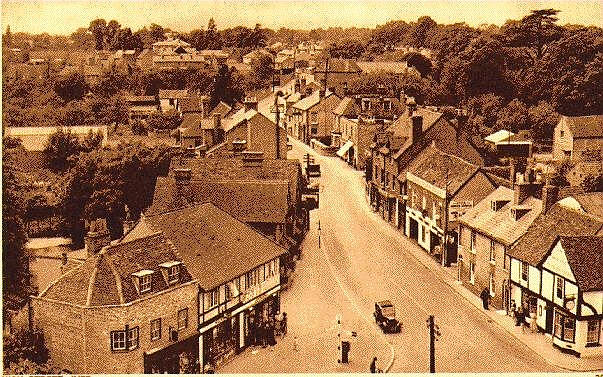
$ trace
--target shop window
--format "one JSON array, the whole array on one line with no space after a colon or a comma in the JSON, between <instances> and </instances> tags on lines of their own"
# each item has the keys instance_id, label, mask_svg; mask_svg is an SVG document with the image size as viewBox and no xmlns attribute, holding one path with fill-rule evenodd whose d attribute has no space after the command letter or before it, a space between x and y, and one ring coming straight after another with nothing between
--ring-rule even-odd
<instances>
[{"instance_id":1,"label":"shop window","mask_svg":"<svg viewBox=\"0 0 603 377\"><path fill-rule=\"evenodd\" d=\"M152 320L150 324L150 334L151 340L157 340L161 338L161 318L157 318L159 319Z\"/></svg>"},{"instance_id":2,"label":"shop window","mask_svg":"<svg viewBox=\"0 0 603 377\"><path fill-rule=\"evenodd\" d=\"M188 310L186 307L185 309L179 310L178 313L178 330L181 330L187 328L188 324Z\"/></svg>"},{"instance_id":3,"label":"shop window","mask_svg":"<svg viewBox=\"0 0 603 377\"><path fill-rule=\"evenodd\" d=\"M555 337L564 341L573 343L575 334L575 319L562 313L561 311L555 310L554 331L554 335Z\"/></svg>"},{"instance_id":4,"label":"shop window","mask_svg":"<svg viewBox=\"0 0 603 377\"><path fill-rule=\"evenodd\" d=\"M601 345L599 344L600 338L600 329L601 321L599 320L590 320L588 321L587 330L587 341L586 345L588 346Z\"/></svg>"},{"instance_id":5,"label":"shop window","mask_svg":"<svg viewBox=\"0 0 603 377\"><path fill-rule=\"evenodd\" d=\"M562 299L564 298L564 279L561 277L557 276L556 279L556 297Z\"/></svg>"}]
</instances>

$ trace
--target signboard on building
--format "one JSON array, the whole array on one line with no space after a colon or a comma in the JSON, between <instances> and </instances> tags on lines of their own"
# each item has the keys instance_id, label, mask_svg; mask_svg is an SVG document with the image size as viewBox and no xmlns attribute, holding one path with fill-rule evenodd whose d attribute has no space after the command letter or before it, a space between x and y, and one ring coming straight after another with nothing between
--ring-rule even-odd
<instances>
[{"instance_id":1,"label":"signboard on building","mask_svg":"<svg viewBox=\"0 0 603 377\"><path fill-rule=\"evenodd\" d=\"M453 221L464 214L467 210L473 207L473 201L471 200L468 200L464 201L451 201L449 205L450 220Z\"/></svg>"}]
</instances>

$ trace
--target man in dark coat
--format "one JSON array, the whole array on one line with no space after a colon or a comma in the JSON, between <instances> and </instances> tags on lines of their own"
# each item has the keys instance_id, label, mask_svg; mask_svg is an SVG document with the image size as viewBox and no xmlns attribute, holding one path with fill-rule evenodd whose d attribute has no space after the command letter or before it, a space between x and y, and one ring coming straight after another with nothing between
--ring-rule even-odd
<instances>
[{"instance_id":1,"label":"man in dark coat","mask_svg":"<svg viewBox=\"0 0 603 377\"><path fill-rule=\"evenodd\" d=\"M481 293L480 296L481 300L482 298L483 308L486 310L488 310L488 304L490 293L489 295L489 290L486 288L484 288Z\"/></svg>"},{"instance_id":2,"label":"man in dark coat","mask_svg":"<svg viewBox=\"0 0 603 377\"><path fill-rule=\"evenodd\" d=\"M370 365L370 373L376 373L376 365L377 357L374 357Z\"/></svg>"}]
</instances>

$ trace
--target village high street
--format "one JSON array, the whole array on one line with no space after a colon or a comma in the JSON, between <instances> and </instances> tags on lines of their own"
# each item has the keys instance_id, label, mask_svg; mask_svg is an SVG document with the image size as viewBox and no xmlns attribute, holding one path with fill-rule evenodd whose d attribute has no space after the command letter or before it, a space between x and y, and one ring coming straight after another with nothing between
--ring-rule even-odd
<instances>
[{"instance_id":1,"label":"village high street","mask_svg":"<svg viewBox=\"0 0 603 377\"><path fill-rule=\"evenodd\" d=\"M328 284L322 291L339 290L330 294L338 300L309 300L297 295L283 294L283 310L292 314L297 307L304 313L316 313L313 317L301 318L299 314L290 317L290 328L298 328L303 332L312 330L304 328L328 327L334 321L332 305L341 305L343 319L354 324L358 323L358 314L353 308L361 308L365 322L359 337L363 343L371 336L377 347L382 341L379 330L372 320L374 301L389 299L396 305L396 317L403 323L402 334L384 335L394 348L395 358L390 372L427 372L429 368L429 334L426 321L429 315L434 315L442 335L436 343L436 372L549 372L562 370L551 365L512 336L473 305L458 294L413 256L414 252L426 253L394 229L371 211L365 199L362 172L355 171L335 157L324 157L297 141L289 140L294 146L287 157L303 159L306 153L310 153L321 166L320 191L320 208L311 212L311 229L306 238L294 285L313 287L300 293L308 296L316 294L316 283ZM332 355L332 364L321 364L325 357L295 359L284 358L272 360L283 366L294 364L298 360L305 365L280 369L274 365L269 369L321 372L336 371L334 350L326 346L315 348L314 353ZM251 352L225 365L224 372L256 372L267 371L267 363L257 354L253 363ZM367 364L357 371L366 372L373 355L364 355L356 351L350 358L361 357ZM311 336L303 337L301 333L298 339L301 348L317 341ZM281 342L275 346L274 353L280 353L279 348L292 347L289 342ZM379 357L380 368L386 368L390 358ZM320 223L321 249L318 249L318 219ZM304 320L303 325L294 323L297 319Z\"/></svg>"}]
</instances>

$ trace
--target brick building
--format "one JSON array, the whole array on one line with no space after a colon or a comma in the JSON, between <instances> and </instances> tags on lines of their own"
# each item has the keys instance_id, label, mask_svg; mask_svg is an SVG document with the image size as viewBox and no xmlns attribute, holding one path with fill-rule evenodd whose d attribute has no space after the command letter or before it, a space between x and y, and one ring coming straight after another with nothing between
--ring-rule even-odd
<instances>
[{"instance_id":1,"label":"brick building","mask_svg":"<svg viewBox=\"0 0 603 377\"><path fill-rule=\"evenodd\" d=\"M292 136L308 145L312 138L330 138L335 118L333 111L337 106L341 99L333 93L321 89L295 103L292 107L292 114L290 122L292 129Z\"/></svg>"},{"instance_id":2,"label":"brick building","mask_svg":"<svg viewBox=\"0 0 603 377\"><path fill-rule=\"evenodd\" d=\"M452 155L447 154L437 149L434 143L422 152L411 162L406 171L405 235L412 239L446 265L457 261L457 249L458 235L456 230L459 217L493 191L497 187L479 167ZM448 248L444 247L445 235L448 240ZM402 214L396 213L396 219Z\"/></svg>"},{"instance_id":3,"label":"brick building","mask_svg":"<svg viewBox=\"0 0 603 377\"><path fill-rule=\"evenodd\" d=\"M491 303L495 308L508 310L509 302L509 258L507 254L508 250L524 235L528 228L541 212L543 207L539 191L541 186L528 183L517 182L512 190L502 185L466 212L459 220L458 238L460 278L468 289L478 296L486 287L490 293ZM554 188L548 187L546 196L548 201L555 201Z\"/></svg>"},{"instance_id":4,"label":"brick building","mask_svg":"<svg viewBox=\"0 0 603 377\"><path fill-rule=\"evenodd\" d=\"M38 296L31 298L31 316L34 325L42 330L53 363L72 373L173 373L197 371L198 332L195 324L198 312L197 299L198 292L197 283L163 234L158 231L132 241L122 241L115 245L109 245L110 238L106 229L101 228L86 237L87 250L90 255L83 264L62 276Z\"/></svg>"},{"instance_id":5,"label":"brick building","mask_svg":"<svg viewBox=\"0 0 603 377\"><path fill-rule=\"evenodd\" d=\"M275 315L280 312L280 257L287 253L285 249L252 228L210 203L204 203L184 207L174 210L144 216L124 238L125 240L143 237L154 232L163 232L180 256L198 285L198 330L198 358L204 371L214 367L256 342L257 328L274 320Z\"/></svg>"},{"instance_id":6,"label":"brick building","mask_svg":"<svg viewBox=\"0 0 603 377\"><path fill-rule=\"evenodd\" d=\"M593 115L589 116L580 116L574 117L566 116L562 116L554 130L553 139L553 159L558 160L566 158L576 161L590 161L594 160L599 161L603 158L603 115Z\"/></svg>"}]
</instances>

